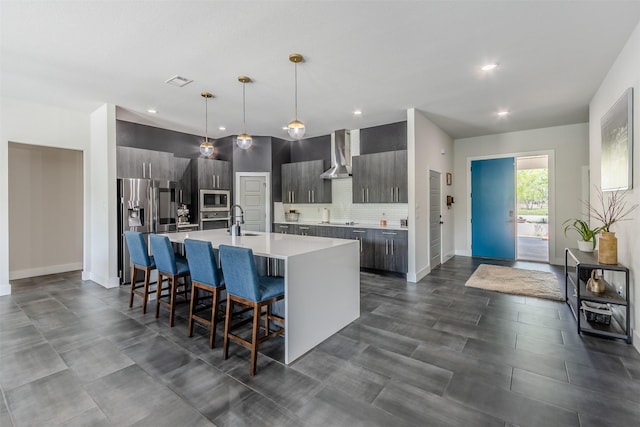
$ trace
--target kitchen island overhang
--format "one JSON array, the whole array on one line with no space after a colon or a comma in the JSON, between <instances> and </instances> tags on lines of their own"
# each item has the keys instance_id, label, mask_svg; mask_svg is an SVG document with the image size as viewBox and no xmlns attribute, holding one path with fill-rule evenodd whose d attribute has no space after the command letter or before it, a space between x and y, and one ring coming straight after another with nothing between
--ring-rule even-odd
<instances>
[{"instance_id":1,"label":"kitchen island overhang","mask_svg":"<svg viewBox=\"0 0 640 427\"><path fill-rule=\"evenodd\" d=\"M285 298L285 363L289 364L358 318L360 314L360 285L359 242L355 240L337 239L273 233L250 232L246 235L233 237L224 229L217 230L195 231L166 234L172 242L182 244L186 238L209 241L216 250L221 244L250 248L256 256L275 259L284 260Z\"/></svg>"}]
</instances>

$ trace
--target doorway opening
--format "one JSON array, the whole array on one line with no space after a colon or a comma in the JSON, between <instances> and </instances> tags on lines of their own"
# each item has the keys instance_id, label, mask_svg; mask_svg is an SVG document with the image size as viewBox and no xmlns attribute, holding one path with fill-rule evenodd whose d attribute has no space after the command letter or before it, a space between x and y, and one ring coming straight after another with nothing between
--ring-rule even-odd
<instances>
[{"instance_id":1,"label":"doorway opening","mask_svg":"<svg viewBox=\"0 0 640 427\"><path fill-rule=\"evenodd\" d=\"M517 260L544 262L549 262L549 160L547 155L517 157L516 164L517 222L516 232L517 238Z\"/></svg>"}]
</instances>

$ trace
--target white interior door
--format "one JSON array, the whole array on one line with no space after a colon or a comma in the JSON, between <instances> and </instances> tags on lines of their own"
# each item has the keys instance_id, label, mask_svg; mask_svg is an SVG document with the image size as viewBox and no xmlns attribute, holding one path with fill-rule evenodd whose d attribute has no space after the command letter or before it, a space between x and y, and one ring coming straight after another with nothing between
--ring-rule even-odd
<instances>
[{"instance_id":1,"label":"white interior door","mask_svg":"<svg viewBox=\"0 0 640 427\"><path fill-rule=\"evenodd\" d=\"M441 226L442 222L441 207L441 173L433 171L430 171L429 179L430 203L430 268L432 269L441 264Z\"/></svg>"},{"instance_id":2,"label":"white interior door","mask_svg":"<svg viewBox=\"0 0 640 427\"><path fill-rule=\"evenodd\" d=\"M267 231L266 222L267 218L266 205L266 198L267 188L265 176L239 176L239 191L238 200L244 211L244 221L245 219L244 229L251 231Z\"/></svg>"}]
</instances>

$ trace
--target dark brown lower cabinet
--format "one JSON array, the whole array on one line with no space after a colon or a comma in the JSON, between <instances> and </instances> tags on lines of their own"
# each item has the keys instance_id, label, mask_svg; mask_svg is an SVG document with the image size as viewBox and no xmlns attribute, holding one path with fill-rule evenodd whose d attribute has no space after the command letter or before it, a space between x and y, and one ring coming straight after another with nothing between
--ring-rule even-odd
<instances>
[{"instance_id":1,"label":"dark brown lower cabinet","mask_svg":"<svg viewBox=\"0 0 640 427\"><path fill-rule=\"evenodd\" d=\"M361 268L373 269L406 274L408 270L408 236L406 230L378 229L364 227L312 225L275 223L272 230L278 233L295 234L322 237L359 240L360 246L360 264Z\"/></svg>"}]
</instances>

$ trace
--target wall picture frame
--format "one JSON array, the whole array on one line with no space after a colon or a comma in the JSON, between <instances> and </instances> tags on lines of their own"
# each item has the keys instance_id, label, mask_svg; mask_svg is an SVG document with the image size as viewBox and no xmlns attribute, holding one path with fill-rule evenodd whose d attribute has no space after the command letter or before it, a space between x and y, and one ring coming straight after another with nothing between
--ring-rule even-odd
<instances>
[{"instance_id":1,"label":"wall picture frame","mask_svg":"<svg viewBox=\"0 0 640 427\"><path fill-rule=\"evenodd\" d=\"M601 119L601 191L629 190L633 185L633 88L628 88L609 110Z\"/></svg>"}]
</instances>

